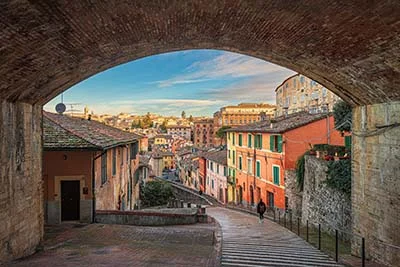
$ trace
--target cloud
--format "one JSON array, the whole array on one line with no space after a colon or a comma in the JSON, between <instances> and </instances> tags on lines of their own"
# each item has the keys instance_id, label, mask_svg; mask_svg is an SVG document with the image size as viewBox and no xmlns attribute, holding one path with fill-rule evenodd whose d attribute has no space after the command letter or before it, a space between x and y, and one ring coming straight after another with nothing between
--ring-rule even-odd
<instances>
[{"instance_id":1,"label":"cloud","mask_svg":"<svg viewBox=\"0 0 400 267\"><path fill-rule=\"evenodd\" d=\"M225 53L208 60L195 62L185 69L185 73L176 76L165 80L155 82L160 87L169 87L178 84L198 83L215 79L245 78L275 75L281 73L287 73L292 71L287 69L260 59L244 55L228 52L223 52Z\"/></svg>"},{"instance_id":2,"label":"cloud","mask_svg":"<svg viewBox=\"0 0 400 267\"><path fill-rule=\"evenodd\" d=\"M110 103L110 105L116 105L120 106L127 105L166 105L172 107L192 106L193 107L210 106L224 104L225 102L226 101L218 100L210 100L188 99L145 99L143 100L129 100L115 101Z\"/></svg>"}]
</instances>

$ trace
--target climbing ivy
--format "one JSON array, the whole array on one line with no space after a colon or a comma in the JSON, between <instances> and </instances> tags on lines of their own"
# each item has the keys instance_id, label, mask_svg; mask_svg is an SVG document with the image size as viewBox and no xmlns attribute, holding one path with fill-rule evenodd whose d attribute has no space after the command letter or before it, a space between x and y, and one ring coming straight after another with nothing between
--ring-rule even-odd
<instances>
[{"instance_id":1,"label":"climbing ivy","mask_svg":"<svg viewBox=\"0 0 400 267\"><path fill-rule=\"evenodd\" d=\"M338 161L331 161L328 163L327 178L326 182L329 187L336 189L349 195L351 194L351 161L349 160L340 160Z\"/></svg>"},{"instance_id":2,"label":"climbing ivy","mask_svg":"<svg viewBox=\"0 0 400 267\"><path fill-rule=\"evenodd\" d=\"M304 185L304 181L305 163L305 155L309 155L309 151L307 151L301 156L297 159L296 164L296 183L299 190L299 191L303 191Z\"/></svg>"},{"instance_id":3,"label":"climbing ivy","mask_svg":"<svg viewBox=\"0 0 400 267\"><path fill-rule=\"evenodd\" d=\"M352 109L350 105L343 101L339 101L334 105L333 110L333 114L334 118L335 128L340 131L351 131L352 113Z\"/></svg>"}]
</instances>

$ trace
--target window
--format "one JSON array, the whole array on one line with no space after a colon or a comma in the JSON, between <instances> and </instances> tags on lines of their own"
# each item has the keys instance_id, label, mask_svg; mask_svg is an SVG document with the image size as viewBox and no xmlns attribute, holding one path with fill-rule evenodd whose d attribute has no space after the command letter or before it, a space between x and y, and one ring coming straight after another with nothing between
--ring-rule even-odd
<instances>
[{"instance_id":1,"label":"window","mask_svg":"<svg viewBox=\"0 0 400 267\"><path fill-rule=\"evenodd\" d=\"M297 103L297 96L295 96L297 95L293 96L293 102L292 100L293 104L295 104Z\"/></svg>"},{"instance_id":2,"label":"window","mask_svg":"<svg viewBox=\"0 0 400 267\"><path fill-rule=\"evenodd\" d=\"M270 149L272 152L276 152L281 153L282 151L282 136L280 135L270 135Z\"/></svg>"},{"instance_id":3,"label":"window","mask_svg":"<svg viewBox=\"0 0 400 267\"><path fill-rule=\"evenodd\" d=\"M280 183L280 170L279 166L273 166L273 180L274 184L279 185Z\"/></svg>"},{"instance_id":4,"label":"window","mask_svg":"<svg viewBox=\"0 0 400 267\"><path fill-rule=\"evenodd\" d=\"M214 179L211 180L211 186L213 190L214 188Z\"/></svg>"},{"instance_id":5,"label":"window","mask_svg":"<svg viewBox=\"0 0 400 267\"><path fill-rule=\"evenodd\" d=\"M262 135L260 134L256 134L258 135L255 135L254 145L256 149L262 149Z\"/></svg>"},{"instance_id":6,"label":"window","mask_svg":"<svg viewBox=\"0 0 400 267\"><path fill-rule=\"evenodd\" d=\"M344 141L346 149L346 150L350 151L351 149L352 140L352 136L345 136Z\"/></svg>"},{"instance_id":7,"label":"window","mask_svg":"<svg viewBox=\"0 0 400 267\"><path fill-rule=\"evenodd\" d=\"M232 151L228 150L228 157L230 160L231 156L231 152Z\"/></svg>"},{"instance_id":8,"label":"window","mask_svg":"<svg viewBox=\"0 0 400 267\"><path fill-rule=\"evenodd\" d=\"M213 164L213 162L210 162L210 167L211 171L214 171Z\"/></svg>"},{"instance_id":9,"label":"window","mask_svg":"<svg viewBox=\"0 0 400 267\"><path fill-rule=\"evenodd\" d=\"M225 165L223 168L224 176L227 176L227 168Z\"/></svg>"},{"instance_id":10,"label":"window","mask_svg":"<svg viewBox=\"0 0 400 267\"><path fill-rule=\"evenodd\" d=\"M136 142L130 145L130 159L136 159L136 158L138 151L138 142Z\"/></svg>"},{"instance_id":11,"label":"window","mask_svg":"<svg viewBox=\"0 0 400 267\"><path fill-rule=\"evenodd\" d=\"M242 141L243 137L242 139L242 134L239 134L239 146L242 146L243 144L243 139Z\"/></svg>"},{"instance_id":12,"label":"window","mask_svg":"<svg viewBox=\"0 0 400 267\"><path fill-rule=\"evenodd\" d=\"M247 158L247 170L249 174L252 174L253 172L252 168L253 168L252 158L251 160L251 158Z\"/></svg>"},{"instance_id":13,"label":"window","mask_svg":"<svg viewBox=\"0 0 400 267\"><path fill-rule=\"evenodd\" d=\"M116 175L116 150L118 149L114 148L113 147L112 154L112 175Z\"/></svg>"},{"instance_id":14,"label":"window","mask_svg":"<svg viewBox=\"0 0 400 267\"><path fill-rule=\"evenodd\" d=\"M314 100L319 98L319 94L318 91L313 91L311 95L311 99L313 99Z\"/></svg>"},{"instance_id":15,"label":"window","mask_svg":"<svg viewBox=\"0 0 400 267\"><path fill-rule=\"evenodd\" d=\"M238 160L239 158L239 170L242 170L242 156L239 156Z\"/></svg>"},{"instance_id":16,"label":"window","mask_svg":"<svg viewBox=\"0 0 400 267\"><path fill-rule=\"evenodd\" d=\"M305 95L303 94L301 94L300 98L300 102L304 102L305 100Z\"/></svg>"},{"instance_id":17,"label":"window","mask_svg":"<svg viewBox=\"0 0 400 267\"><path fill-rule=\"evenodd\" d=\"M234 165L236 160L235 159L236 155L235 151L232 151L232 157L233 155L232 161Z\"/></svg>"},{"instance_id":18,"label":"window","mask_svg":"<svg viewBox=\"0 0 400 267\"><path fill-rule=\"evenodd\" d=\"M217 164L216 167L216 173L219 174L219 164Z\"/></svg>"},{"instance_id":19,"label":"window","mask_svg":"<svg viewBox=\"0 0 400 267\"><path fill-rule=\"evenodd\" d=\"M257 177L261 177L261 163L258 159L256 162L256 175Z\"/></svg>"},{"instance_id":20,"label":"window","mask_svg":"<svg viewBox=\"0 0 400 267\"><path fill-rule=\"evenodd\" d=\"M248 147L251 148L252 146L252 135L250 134L248 134Z\"/></svg>"},{"instance_id":21,"label":"window","mask_svg":"<svg viewBox=\"0 0 400 267\"><path fill-rule=\"evenodd\" d=\"M235 133L233 133L232 136L232 142L234 146L235 144Z\"/></svg>"},{"instance_id":22,"label":"window","mask_svg":"<svg viewBox=\"0 0 400 267\"><path fill-rule=\"evenodd\" d=\"M322 96L325 97L327 96L327 88L323 87L322 90Z\"/></svg>"},{"instance_id":23,"label":"window","mask_svg":"<svg viewBox=\"0 0 400 267\"><path fill-rule=\"evenodd\" d=\"M107 180L107 152L105 152L101 157L101 184L103 185Z\"/></svg>"}]
</instances>

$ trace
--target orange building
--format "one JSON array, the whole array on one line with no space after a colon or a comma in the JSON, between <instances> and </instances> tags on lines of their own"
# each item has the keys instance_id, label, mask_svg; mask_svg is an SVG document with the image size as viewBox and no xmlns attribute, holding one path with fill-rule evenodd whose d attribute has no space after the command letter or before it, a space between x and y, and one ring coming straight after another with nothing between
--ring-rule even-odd
<instances>
[{"instance_id":1,"label":"orange building","mask_svg":"<svg viewBox=\"0 0 400 267\"><path fill-rule=\"evenodd\" d=\"M94 220L93 215L95 210L131 210L138 204L139 196L139 140L140 136L105 125L99 122L44 112L43 121L43 144L44 148L43 159L43 178L45 213L45 221L50 224L56 224L63 221L76 220L83 222L90 222Z\"/></svg>"},{"instance_id":2,"label":"orange building","mask_svg":"<svg viewBox=\"0 0 400 267\"><path fill-rule=\"evenodd\" d=\"M213 119L209 118L211 119L206 119L198 120L194 122L194 145L198 147L212 147L213 145L214 134Z\"/></svg>"},{"instance_id":3,"label":"orange building","mask_svg":"<svg viewBox=\"0 0 400 267\"><path fill-rule=\"evenodd\" d=\"M254 206L261 198L266 202L268 206L285 209L285 170L294 169L297 159L309 149L311 144L318 144L325 143L333 145L344 145L344 140L339 131L335 130L333 117L327 114L310 114L305 112L301 112L284 117L279 117L272 121L268 120L227 130L228 136L228 167L229 179L233 188L229 189L231 195L228 200L235 203Z\"/></svg>"}]
</instances>

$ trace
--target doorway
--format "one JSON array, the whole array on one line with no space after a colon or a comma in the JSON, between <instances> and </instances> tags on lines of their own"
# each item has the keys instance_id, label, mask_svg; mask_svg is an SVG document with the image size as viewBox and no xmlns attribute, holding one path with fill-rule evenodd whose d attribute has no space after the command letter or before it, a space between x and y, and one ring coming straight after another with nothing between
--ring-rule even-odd
<instances>
[{"instance_id":1,"label":"doorway","mask_svg":"<svg viewBox=\"0 0 400 267\"><path fill-rule=\"evenodd\" d=\"M80 181L61 181L61 220L63 221L80 220Z\"/></svg>"},{"instance_id":2,"label":"doorway","mask_svg":"<svg viewBox=\"0 0 400 267\"><path fill-rule=\"evenodd\" d=\"M253 205L254 205L254 193L253 186L250 186L250 204Z\"/></svg>"}]
</instances>

